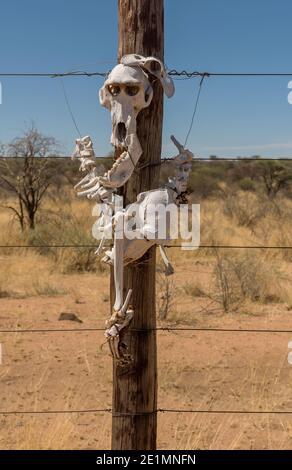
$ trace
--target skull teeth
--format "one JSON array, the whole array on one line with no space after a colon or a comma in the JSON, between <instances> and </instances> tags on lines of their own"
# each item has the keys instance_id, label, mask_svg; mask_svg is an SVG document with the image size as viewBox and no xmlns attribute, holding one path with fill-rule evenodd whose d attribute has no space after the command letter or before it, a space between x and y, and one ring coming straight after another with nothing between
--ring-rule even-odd
<instances>
[{"instance_id":1,"label":"skull teeth","mask_svg":"<svg viewBox=\"0 0 292 470\"><path fill-rule=\"evenodd\" d=\"M109 176L112 175L117 168L126 158L127 157L127 153L125 150L118 158L113 165L111 169L107 172L105 176Z\"/></svg>"}]
</instances>

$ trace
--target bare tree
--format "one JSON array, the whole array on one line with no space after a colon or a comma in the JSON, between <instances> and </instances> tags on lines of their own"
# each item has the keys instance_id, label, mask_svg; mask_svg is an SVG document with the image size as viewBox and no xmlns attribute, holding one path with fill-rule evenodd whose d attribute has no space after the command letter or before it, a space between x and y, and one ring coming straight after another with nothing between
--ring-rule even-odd
<instances>
[{"instance_id":1,"label":"bare tree","mask_svg":"<svg viewBox=\"0 0 292 470\"><path fill-rule=\"evenodd\" d=\"M6 146L5 159L1 160L0 173L0 179L3 183L3 187L11 193L15 194L17 199L15 204L12 203L4 206L14 212L23 231L27 225L31 229L35 229L35 218L41 202L51 182L54 172L53 168L45 157L49 156L57 150L57 142L53 137L49 137L42 134L33 125L21 136L16 138ZM19 157L17 159L12 157Z\"/></svg>"}]
</instances>

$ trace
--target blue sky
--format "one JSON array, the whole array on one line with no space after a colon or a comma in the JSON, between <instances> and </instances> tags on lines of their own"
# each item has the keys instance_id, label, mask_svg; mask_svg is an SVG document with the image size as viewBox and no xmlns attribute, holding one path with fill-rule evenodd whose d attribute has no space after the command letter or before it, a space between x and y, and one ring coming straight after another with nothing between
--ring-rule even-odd
<instances>
[{"instance_id":1,"label":"blue sky","mask_svg":"<svg viewBox=\"0 0 292 470\"><path fill-rule=\"evenodd\" d=\"M165 0L165 62L169 68L221 72L292 72L292 2L288 0ZM0 72L49 72L82 69L93 71L107 71L116 64L117 38L117 0L2 0L0 8ZM194 128L190 136L188 146L196 155L245 156L259 154L266 156L292 156L292 107L287 100L289 78L247 78L216 77L205 79ZM70 153L73 148L76 132L66 107L59 79L45 78L1 78L3 92L3 102L0 106L0 141L7 142L22 131L32 119L42 132L54 136L62 143L64 153ZM93 137L97 155L103 155L110 151L110 117L108 111L100 107L98 100L98 90L102 83L101 78L65 78L64 83L76 118L82 134L89 134ZM173 132L182 142L187 132L193 109L198 79L176 81L176 95L170 100L165 99L163 154L170 156L174 150L168 138Z\"/></svg>"}]
</instances>

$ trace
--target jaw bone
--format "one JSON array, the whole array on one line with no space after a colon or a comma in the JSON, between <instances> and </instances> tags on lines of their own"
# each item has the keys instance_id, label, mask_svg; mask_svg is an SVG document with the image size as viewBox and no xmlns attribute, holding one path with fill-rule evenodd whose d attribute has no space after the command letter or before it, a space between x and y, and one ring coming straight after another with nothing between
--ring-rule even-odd
<instances>
[{"instance_id":1,"label":"jaw bone","mask_svg":"<svg viewBox=\"0 0 292 470\"><path fill-rule=\"evenodd\" d=\"M142 153L142 150L136 134L130 134L125 141L126 148L113 165L111 169L102 176L97 176L95 169L91 171L74 187L82 189L78 194L79 197L86 197L90 199L96 199L97 201L108 200L110 195L116 189L124 185L131 176L137 163Z\"/></svg>"}]
</instances>

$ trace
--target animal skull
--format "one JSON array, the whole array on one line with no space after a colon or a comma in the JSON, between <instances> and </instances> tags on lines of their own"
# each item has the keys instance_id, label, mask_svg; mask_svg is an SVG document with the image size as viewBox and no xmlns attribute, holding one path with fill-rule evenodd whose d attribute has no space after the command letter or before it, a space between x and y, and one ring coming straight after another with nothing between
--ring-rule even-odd
<instances>
[{"instance_id":1,"label":"animal skull","mask_svg":"<svg viewBox=\"0 0 292 470\"><path fill-rule=\"evenodd\" d=\"M111 72L108 77L103 86L100 90L99 95L101 105L105 107L111 111L112 127L111 143L116 147L124 149L126 146L126 138L132 134L136 134L136 119L139 112L150 105L153 95L153 90L146 74L139 66L129 66L122 64L118 64Z\"/></svg>"}]
</instances>

